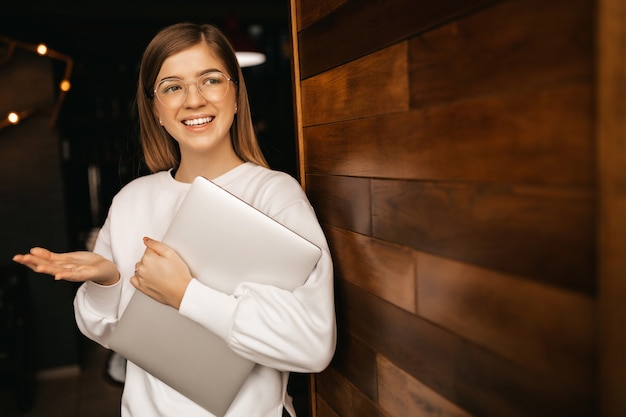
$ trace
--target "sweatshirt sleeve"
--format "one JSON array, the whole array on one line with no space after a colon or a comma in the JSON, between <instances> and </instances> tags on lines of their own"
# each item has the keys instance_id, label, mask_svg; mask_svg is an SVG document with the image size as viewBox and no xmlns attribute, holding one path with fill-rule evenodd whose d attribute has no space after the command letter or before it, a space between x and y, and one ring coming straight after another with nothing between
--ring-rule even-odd
<instances>
[{"instance_id":1,"label":"sweatshirt sleeve","mask_svg":"<svg viewBox=\"0 0 626 417\"><path fill-rule=\"evenodd\" d=\"M78 328L84 335L108 348L106 342L113 329L118 318L119 302L123 283L121 279L116 284L109 286L105 286L89 281L83 283L78 289L74 299L74 308L75 316ZM111 259L109 239L109 224L107 220L99 233L94 251L107 259Z\"/></svg>"},{"instance_id":2,"label":"sweatshirt sleeve","mask_svg":"<svg viewBox=\"0 0 626 417\"><path fill-rule=\"evenodd\" d=\"M225 340L232 349L241 355L260 364L280 370L298 372L318 372L327 367L334 353L336 338L332 263L326 240L312 208L307 201L300 201L287 207L273 217L278 221L308 239L322 249L322 254L316 266L304 284L292 292L271 286L247 282L241 283L232 295L221 293L195 280L190 283L183 298L179 311L183 315L199 323Z\"/></svg>"}]
</instances>

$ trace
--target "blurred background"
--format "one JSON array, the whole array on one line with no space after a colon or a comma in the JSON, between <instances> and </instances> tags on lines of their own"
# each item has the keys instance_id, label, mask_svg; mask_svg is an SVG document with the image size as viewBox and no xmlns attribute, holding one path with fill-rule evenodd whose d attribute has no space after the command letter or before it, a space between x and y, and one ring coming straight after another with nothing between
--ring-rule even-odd
<instances>
[{"instance_id":1,"label":"blurred background","mask_svg":"<svg viewBox=\"0 0 626 417\"><path fill-rule=\"evenodd\" d=\"M0 8L0 166L0 271L0 371L10 374L26 370L29 375L79 368L81 359L80 338L74 323L72 303L75 285L55 281L14 266L11 257L34 246L44 246L56 251L79 250L88 247L93 233L103 222L112 197L127 182L146 173L138 147L134 100L139 63L145 46L161 27L180 21L215 24L225 31L236 48L251 48L266 55L264 64L243 68L254 120L261 145L272 167L297 177L289 33L289 4L287 0L189 1L99 1L77 4L68 0L53 1L5 2ZM69 91L63 92L59 87L63 80L69 81ZM48 48L43 56L35 50L41 43ZM6 117L15 112L15 120Z\"/></svg>"}]
</instances>

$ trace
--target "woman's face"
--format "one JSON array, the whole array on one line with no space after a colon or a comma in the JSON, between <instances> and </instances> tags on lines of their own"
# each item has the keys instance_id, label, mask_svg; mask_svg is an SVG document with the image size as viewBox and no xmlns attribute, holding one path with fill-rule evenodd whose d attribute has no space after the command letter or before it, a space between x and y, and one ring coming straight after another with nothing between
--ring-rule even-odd
<instances>
[{"instance_id":1,"label":"woman's face","mask_svg":"<svg viewBox=\"0 0 626 417\"><path fill-rule=\"evenodd\" d=\"M202 42L167 58L163 63L154 86L157 91L154 103L154 110L162 125L179 144L182 160L186 155L199 154L218 158L226 152L232 152L230 130L236 111L236 84L221 77L217 70L229 77L222 62L206 43ZM227 88L224 96L215 92L223 91L223 87ZM202 94L197 88L201 84ZM220 83L224 83L222 87L216 87ZM200 83L195 82L200 79Z\"/></svg>"}]
</instances>

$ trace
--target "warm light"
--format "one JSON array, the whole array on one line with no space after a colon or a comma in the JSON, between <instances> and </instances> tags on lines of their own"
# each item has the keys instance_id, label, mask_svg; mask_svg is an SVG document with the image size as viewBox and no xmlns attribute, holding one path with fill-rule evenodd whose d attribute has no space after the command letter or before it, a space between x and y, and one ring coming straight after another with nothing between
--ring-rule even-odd
<instances>
[{"instance_id":1,"label":"warm light","mask_svg":"<svg viewBox=\"0 0 626 417\"><path fill-rule=\"evenodd\" d=\"M73 58L48 48L46 44L42 43L36 45L12 40L0 35L0 43L7 43L9 52L7 56L0 57L1 64L9 61L13 56L12 49L21 48L47 58L64 61L65 63L65 70L58 87L60 91L57 95L56 103L49 110L48 105L19 110L21 112L11 112L4 118L0 118L0 130L20 123L25 119L35 113L50 113L50 127L54 126L58 116L62 102L65 97L67 92L71 89L70 77L73 65Z\"/></svg>"},{"instance_id":2,"label":"warm light","mask_svg":"<svg viewBox=\"0 0 626 417\"><path fill-rule=\"evenodd\" d=\"M39 44L36 49L38 54L42 55L46 55L48 50L47 46L44 44Z\"/></svg>"},{"instance_id":3,"label":"warm light","mask_svg":"<svg viewBox=\"0 0 626 417\"><path fill-rule=\"evenodd\" d=\"M266 57L263 53L257 52L243 52L238 51L236 54L239 64L242 68L244 67L248 67L262 64L266 61Z\"/></svg>"},{"instance_id":4,"label":"warm light","mask_svg":"<svg viewBox=\"0 0 626 417\"><path fill-rule=\"evenodd\" d=\"M70 81L66 79L62 80L59 86L60 90L64 92L66 92L70 90L71 86Z\"/></svg>"},{"instance_id":5,"label":"warm light","mask_svg":"<svg viewBox=\"0 0 626 417\"><path fill-rule=\"evenodd\" d=\"M18 113L14 112L10 112L7 117L7 120L9 123L14 125L19 123L20 119L20 115Z\"/></svg>"}]
</instances>

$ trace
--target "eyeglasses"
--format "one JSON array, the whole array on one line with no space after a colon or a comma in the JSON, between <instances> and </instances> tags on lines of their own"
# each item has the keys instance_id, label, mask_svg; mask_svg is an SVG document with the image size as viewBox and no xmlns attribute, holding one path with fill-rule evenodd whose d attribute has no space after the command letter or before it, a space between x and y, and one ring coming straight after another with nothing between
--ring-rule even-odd
<instances>
[{"instance_id":1,"label":"eyeglasses","mask_svg":"<svg viewBox=\"0 0 626 417\"><path fill-rule=\"evenodd\" d=\"M187 97L189 84L195 84L201 96L208 101L214 102L223 99L227 94L229 88L230 82L237 83L235 81L219 71L213 71L203 75L194 81L185 81L177 79L166 79L160 82L154 90L154 94L157 98L164 106L173 108L182 106Z\"/></svg>"}]
</instances>

